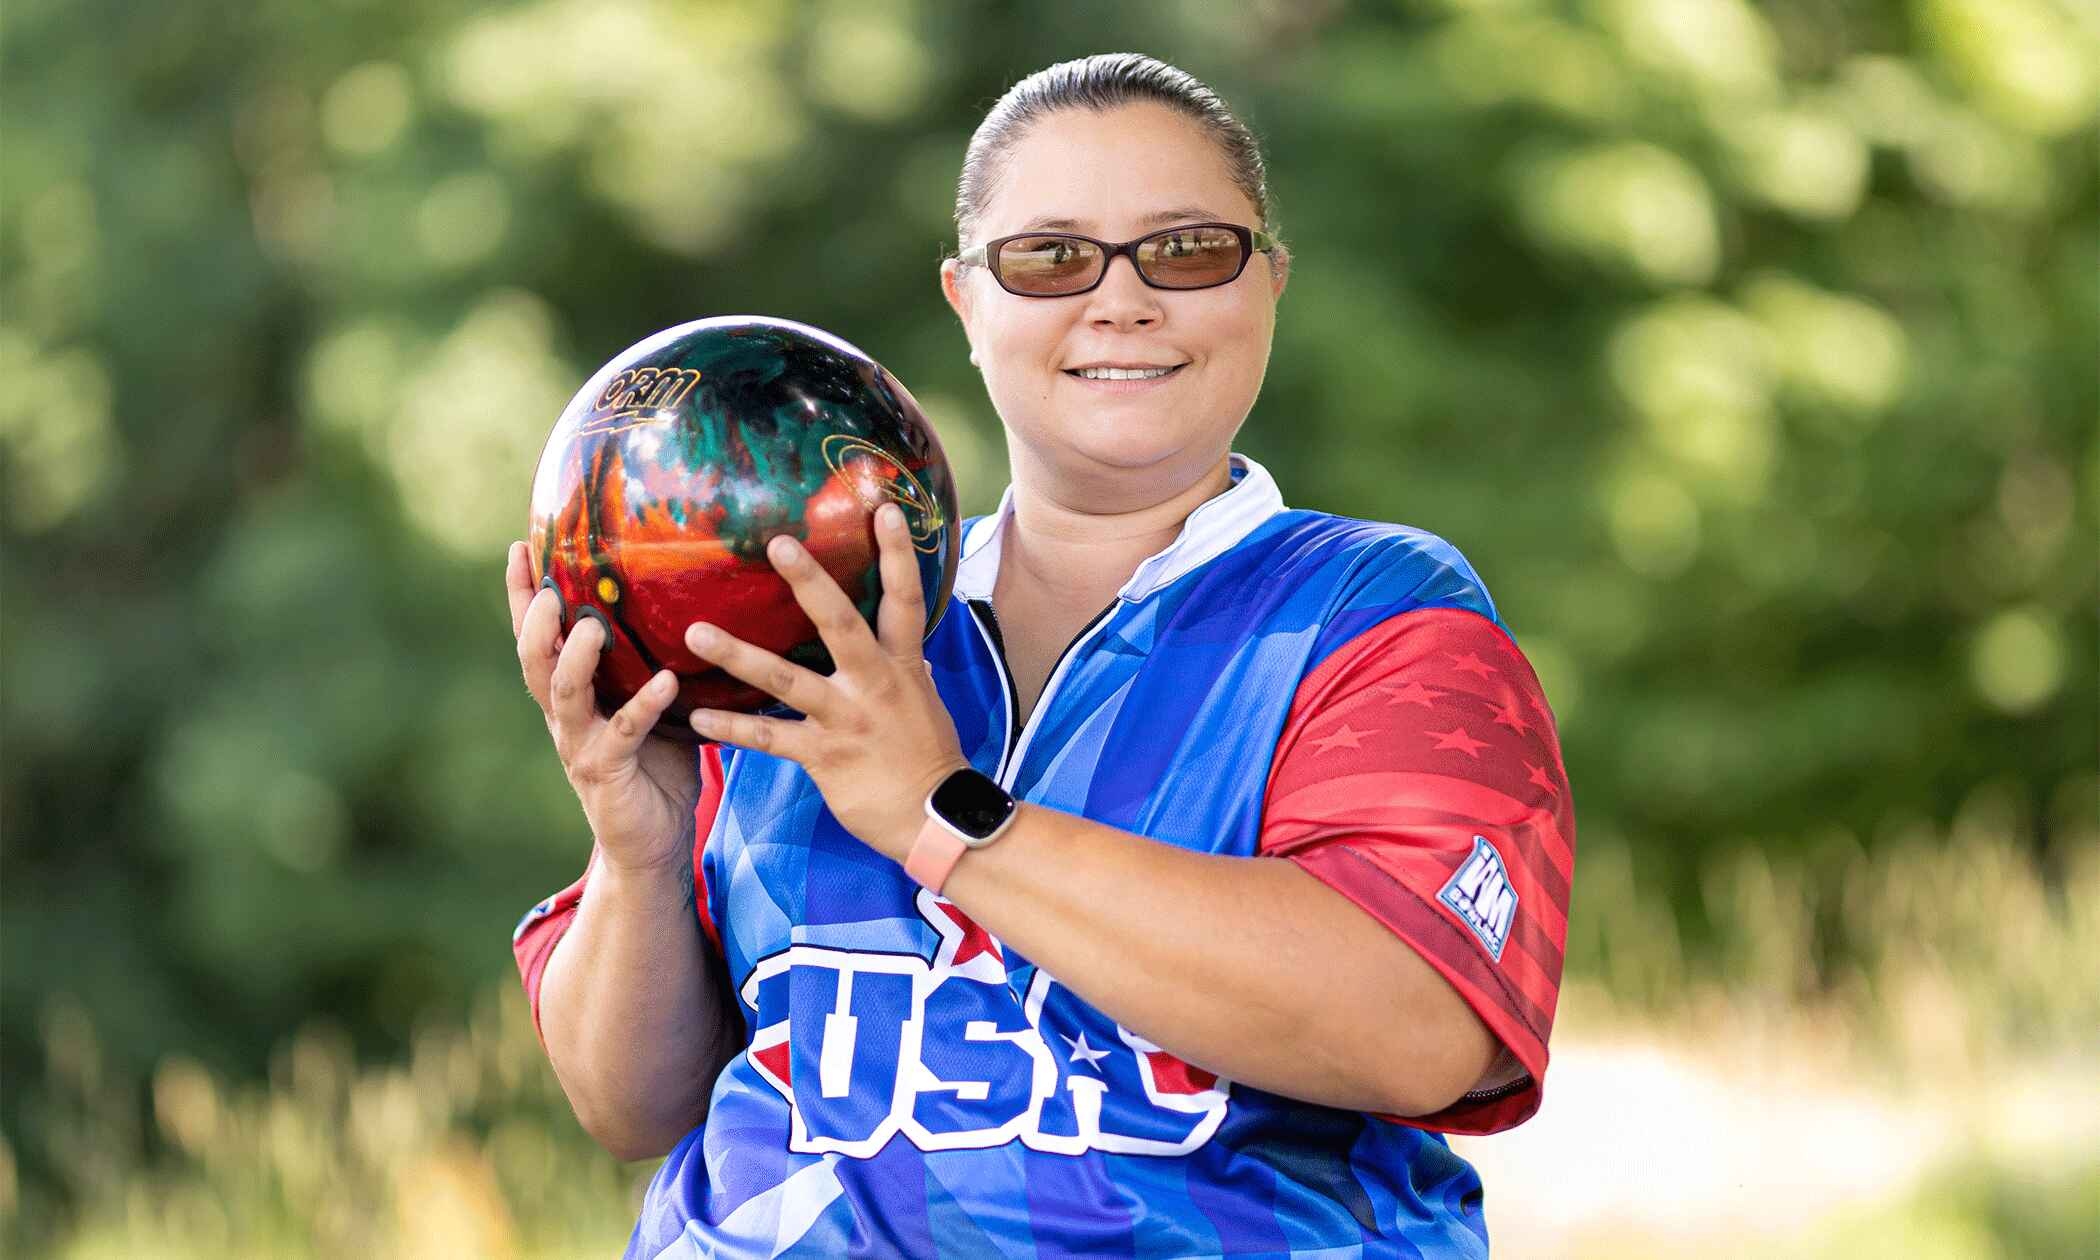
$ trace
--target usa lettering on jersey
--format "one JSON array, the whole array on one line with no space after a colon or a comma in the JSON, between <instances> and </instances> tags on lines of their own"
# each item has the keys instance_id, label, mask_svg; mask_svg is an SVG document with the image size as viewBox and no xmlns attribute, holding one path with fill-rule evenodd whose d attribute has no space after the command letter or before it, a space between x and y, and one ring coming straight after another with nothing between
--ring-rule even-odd
<instances>
[{"instance_id":1,"label":"usa lettering on jersey","mask_svg":"<svg viewBox=\"0 0 2100 1260\"><path fill-rule=\"evenodd\" d=\"M933 957L796 945L758 961L741 990L742 1001L756 1014L748 1058L760 1077L788 1101L791 1151L870 1158L898 1134L924 1151L997 1147L1017 1140L1032 1150L1075 1155L1092 1150L1125 1154L1180 1155L1199 1148L1217 1131L1228 1105L1230 1082L1187 1064L1141 1037L1106 1021L1038 967L1022 993L1010 983L1003 947L946 900L920 889L916 907L941 938Z\"/></svg>"},{"instance_id":2,"label":"usa lettering on jersey","mask_svg":"<svg viewBox=\"0 0 2100 1260\"><path fill-rule=\"evenodd\" d=\"M1500 962L1514 919L1518 899L1497 849L1483 836L1474 835L1472 853L1442 888L1438 898L1482 941L1496 961Z\"/></svg>"}]
</instances>

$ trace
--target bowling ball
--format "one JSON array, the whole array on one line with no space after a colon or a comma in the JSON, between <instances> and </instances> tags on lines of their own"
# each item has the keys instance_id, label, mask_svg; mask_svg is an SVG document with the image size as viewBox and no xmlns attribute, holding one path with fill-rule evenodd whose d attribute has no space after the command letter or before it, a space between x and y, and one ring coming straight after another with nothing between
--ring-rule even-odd
<instances>
[{"instance_id":1,"label":"bowling ball","mask_svg":"<svg viewBox=\"0 0 2100 1260\"><path fill-rule=\"evenodd\" d=\"M935 432L906 388L867 354L827 332L786 320L736 315L682 324L645 339L605 364L576 394L553 427L532 483L528 540L535 583L553 586L561 596L565 631L587 616L603 622L608 643L593 681L602 713L615 711L661 668L677 673L680 692L656 728L660 734L697 742L686 719L695 707L782 713L774 698L726 674L684 647L684 632L697 619L824 674L834 667L818 634L764 554L769 540L783 533L800 540L873 626L883 591L872 514L886 502L901 504L914 546L930 635L950 596L960 545L952 477Z\"/></svg>"}]
</instances>

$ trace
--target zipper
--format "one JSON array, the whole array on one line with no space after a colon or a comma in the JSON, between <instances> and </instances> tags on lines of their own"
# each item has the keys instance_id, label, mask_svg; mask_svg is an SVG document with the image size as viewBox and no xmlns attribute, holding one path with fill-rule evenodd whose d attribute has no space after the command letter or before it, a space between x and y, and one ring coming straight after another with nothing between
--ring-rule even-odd
<instances>
[{"instance_id":1,"label":"zipper","mask_svg":"<svg viewBox=\"0 0 2100 1260\"><path fill-rule=\"evenodd\" d=\"M1530 1086L1531 1079L1528 1072L1514 1080L1488 1089L1477 1089L1463 1094L1459 1101L1466 1103L1476 1103L1490 1101L1505 1097L1518 1092Z\"/></svg>"},{"instance_id":2,"label":"zipper","mask_svg":"<svg viewBox=\"0 0 2100 1260\"><path fill-rule=\"evenodd\" d=\"M1018 691L1004 660L1003 637L990 601L965 600L973 622L989 650L1002 682L1002 693L1006 702L1002 756L994 776L995 781L1001 781L1016 738L1015 715L1018 709Z\"/></svg>"},{"instance_id":3,"label":"zipper","mask_svg":"<svg viewBox=\"0 0 2100 1260\"><path fill-rule=\"evenodd\" d=\"M982 615L972 617L991 652L1004 685L1007 703L1005 748L994 779L1001 787L1011 791L1010 777L1017 773L1044 712L1076 650L1107 622L1121 602L1120 597L1107 605L1069 642L1060 654L1025 725L1017 732L1014 719L1018 709L1018 691L1004 658L1003 636L994 607L989 600L966 600L974 615L982 609Z\"/></svg>"}]
</instances>

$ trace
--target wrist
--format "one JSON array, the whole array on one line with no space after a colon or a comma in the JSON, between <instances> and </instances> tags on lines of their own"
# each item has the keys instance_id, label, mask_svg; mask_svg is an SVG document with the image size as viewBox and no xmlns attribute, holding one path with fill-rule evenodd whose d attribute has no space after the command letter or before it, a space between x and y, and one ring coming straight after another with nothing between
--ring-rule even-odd
<instances>
[{"instance_id":1,"label":"wrist","mask_svg":"<svg viewBox=\"0 0 2100 1260\"><path fill-rule=\"evenodd\" d=\"M623 897L653 898L664 895L666 890L688 899L695 879L693 850L688 840L665 853L642 856L626 856L612 853L600 845L595 849L589 872L591 883L616 891Z\"/></svg>"},{"instance_id":2,"label":"wrist","mask_svg":"<svg viewBox=\"0 0 2100 1260\"><path fill-rule=\"evenodd\" d=\"M905 861L927 819L926 804L931 793L952 774L959 770L970 768L970 764L958 756L919 780L900 804L895 821L888 825L881 836L872 839L873 847L900 864Z\"/></svg>"},{"instance_id":3,"label":"wrist","mask_svg":"<svg viewBox=\"0 0 2100 1260\"><path fill-rule=\"evenodd\" d=\"M929 791L925 801L924 818L903 860L906 871L916 882L938 894L959 862L969 853L988 846L1005 834L1018 814L1019 802L997 782L970 766L955 768Z\"/></svg>"}]
</instances>

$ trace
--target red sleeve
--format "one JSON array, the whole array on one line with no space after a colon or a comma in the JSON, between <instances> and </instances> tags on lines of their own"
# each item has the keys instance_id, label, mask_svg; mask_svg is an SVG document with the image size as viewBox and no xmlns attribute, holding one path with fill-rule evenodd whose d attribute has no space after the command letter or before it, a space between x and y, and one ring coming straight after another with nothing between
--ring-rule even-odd
<instances>
[{"instance_id":1,"label":"red sleeve","mask_svg":"<svg viewBox=\"0 0 2100 1260\"><path fill-rule=\"evenodd\" d=\"M1535 675L1504 631L1478 613L1428 608L1393 617L1345 644L1302 681L1278 746L1266 797L1260 849L1289 859L1350 899L1407 942L1449 982L1495 1034L1523 1072L1501 1071L1441 1113L1417 1118L1387 1117L1409 1126L1459 1133L1487 1133L1514 1126L1539 1106L1563 961L1575 837L1572 806L1554 724Z\"/></svg>"},{"instance_id":2,"label":"red sleeve","mask_svg":"<svg viewBox=\"0 0 2100 1260\"><path fill-rule=\"evenodd\" d=\"M554 948L573 922L597 854L595 845L583 875L571 885L533 907L521 920L513 934L513 950L532 1013L535 1030L539 1029L541 980ZM709 942L719 951L721 942L711 913L702 857L723 794L724 774L719 746L703 745L699 755L701 791L695 810L695 834L693 858L696 883L694 900L699 923Z\"/></svg>"}]
</instances>

